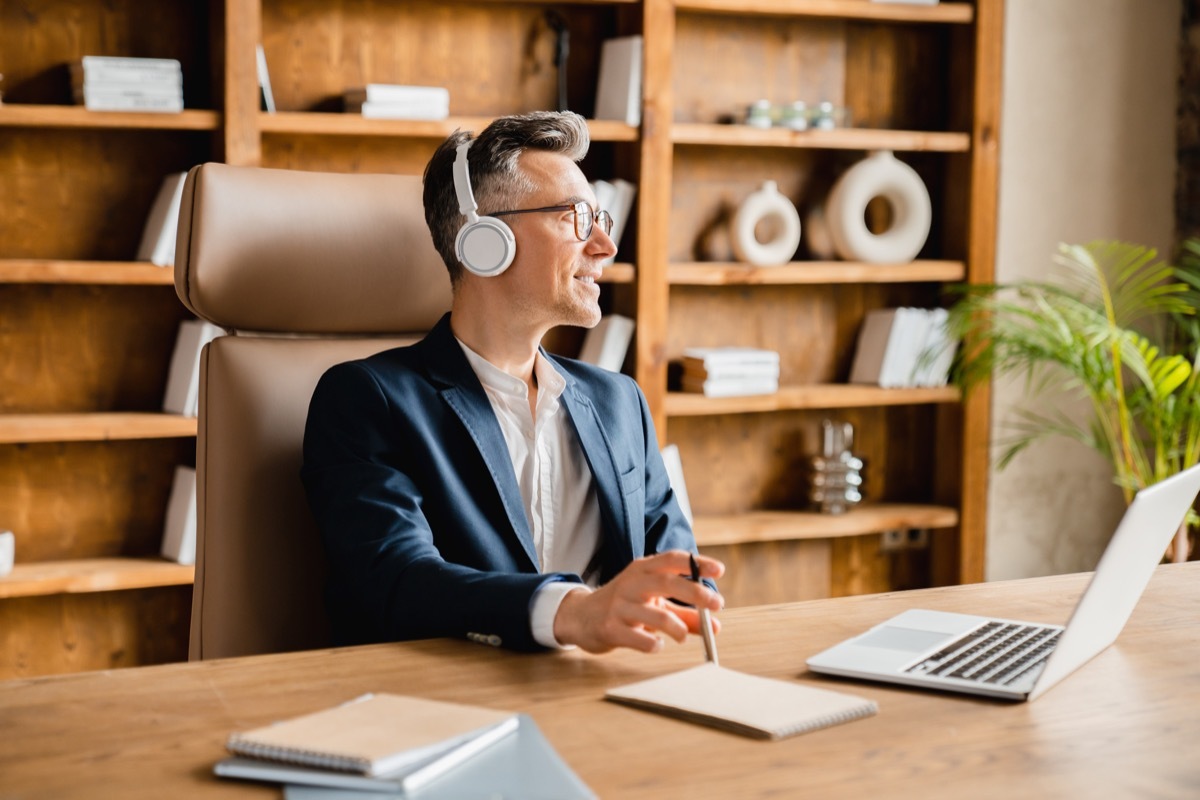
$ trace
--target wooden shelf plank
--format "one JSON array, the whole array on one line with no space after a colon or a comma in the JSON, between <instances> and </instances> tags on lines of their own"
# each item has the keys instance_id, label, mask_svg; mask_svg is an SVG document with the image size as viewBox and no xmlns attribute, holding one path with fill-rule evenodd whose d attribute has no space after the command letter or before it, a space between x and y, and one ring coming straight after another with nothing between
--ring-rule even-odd
<instances>
[{"instance_id":1,"label":"wooden shelf plank","mask_svg":"<svg viewBox=\"0 0 1200 800\"><path fill-rule=\"evenodd\" d=\"M259 113L259 124L263 133L274 134L350 136L377 136L442 139L460 128L478 132L492 121L493 117L452 117L442 120L405 120L369 119L357 114L308 112ZM620 122L603 120L587 120L592 141L637 141L638 129Z\"/></svg>"},{"instance_id":2,"label":"wooden shelf plank","mask_svg":"<svg viewBox=\"0 0 1200 800\"><path fill-rule=\"evenodd\" d=\"M668 265L668 281L673 285L784 285L807 284L944 282L963 281L966 275L965 264L960 261L938 260L922 260L904 264L873 264L837 261L799 261L772 267L760 267L734 262L715 262L673 263Z\"/></svg>"},{"instance_id":3,"label":"wooden shelf plank","mask_svg":"<svg viewBox=\"0 0 1200 800\"><path fill-rule=\"evenodd\" d=\"M696 517L693 527L698 546L710 546L788 540L821 539L875 534L890 530L950 528L958 524L959 516L955 509L941 506L908 504L880 504L859 507L839 515L797 511L761 511L732 515L701 515Z\"/></svg>"},{"instance_id":4,"label":"wooden shelf plank","mask_svg":"<svg viewBox=\"0 0 1200 800\"><path fill-rule=\"evenodd\" d=\"M668 392L665 403L666 414L671 417L771 412L808 409L830 409L959 402L961 395L959 389L953 386L930 388L903 388L887 389L876 386L843 384L812 385L781 387L775 394L720 398L706 397L700 393Z\"/></svg>"},{"instance_id":5,"label":"wooden shelf plank","mask_svg":"<svg viewBox=\"0 0 1200 800\"><path fill-rule=\"evenodd\" d=\"M118 112L90 111L81 106L16 104L0 104L0 127L31 127L97 129L110 128L155 130L217 130L221 123L221 116L217 111L189 109L176 113Z\"/></svg>"},{"instance_id":6,"label":"wooden shelf plank","mask_svg":"<svg viewBox=\"0 0 1200 800\"><path fill-rule=\"evenodd\" d=\"M974 18L974 10L971 5L961 2L941 2L933 6L881 3L862 0L676 0L675 6L678 10L723 14L735 14L790 15L898 22L943 23L970 24Z\"/></svg>"},{"instance_id":7,"label":"wooden shelf plank","mask_svg":"<svg viewBox=\"0 0 1200 800\"><path fill-rule=\"evenodd\" d=\"M169 586L188 585L194 582L194 567L181 565L156 558L121 558L117 557L16 564L10 574L0 579L0 599L56 594L101 592Z\"/></svg>"},{"instance_id":8,"label":"wooden shelf plank","mask_svg":"<svg viewBox=\"0 0 1200 800\"><path fill-rule=\"evenodd\" d=\"M120 285L174 285L174 269L155 266L146 262L82 261L36 259L0 259L0 283L82 284L95 285L107 284Z\"/></svg>"},{"instance_id":9,"label":"wooden shelf plank","mask_svg":"<svg viewBox=\"0 0 1200 800\"><path fill-rule=\"evenodd\" d=\"M671 126L671 141L676 144L758 147L863 150L878 150L940 152L968 152L970 148L970 135L966 133L913 131L858 128L796 131L777 127L762 129L740 124L676 123Z\"/></svg>"},{"instance_id":10,"label":"wooden shelf plank","mask_svg":"<svg viewBox=\"0 0 1200 800\"><path fill-rule=\"evenodd\" d=\"M635 275L635 269L633 264L627 263L616 262L607 267L605 267L599 280L601 283L632 283Z\"/></svg>"},{"instance_id":11,"label":"wooden shelf plank","mask_svg":"<svg viewBox=\"0 0 1200 800\"><path fill-rule=\"evenodd\" d=\"M197 419L162 413L134 412L108 412L104 413L24 414L0 414L0 444L46 442L127 440L195 437L197 433Z\"/></svg>"}]
</instances>

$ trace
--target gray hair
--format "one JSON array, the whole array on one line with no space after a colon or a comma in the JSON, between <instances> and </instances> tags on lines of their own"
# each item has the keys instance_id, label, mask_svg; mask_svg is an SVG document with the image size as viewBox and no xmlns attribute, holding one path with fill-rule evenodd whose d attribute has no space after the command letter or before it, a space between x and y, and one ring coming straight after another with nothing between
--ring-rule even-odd
<instances>
[{"instance_id":1,"label":"gray hair","mask_svg":"<svg viewBox=\"0 0 1200 800\"><path fill-rule=\"evenodd\" d=\"M586 155L591 141L586 123L577 113L569 112L535 112L495 119L476 137L468 152L468 169L475 199L481 215L513 207L538 188L518 167L520 154L531 149L560 153L579 163ZM464 272L455 252L455 239L466 218L460 211L453 180L453 166L458 146L471 139L471 134L457 129L436 150L425 169L423 196L425 216L435 246L447 267L453 284L457 284Z\"/></svg>"}]
</instances>

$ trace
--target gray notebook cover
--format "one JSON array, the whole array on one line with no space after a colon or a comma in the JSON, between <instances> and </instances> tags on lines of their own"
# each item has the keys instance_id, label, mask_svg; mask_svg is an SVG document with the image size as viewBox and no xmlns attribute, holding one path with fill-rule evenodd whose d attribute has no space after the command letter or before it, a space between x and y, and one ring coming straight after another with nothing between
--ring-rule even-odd
<instances>
[{"instance_id":1,"label":"gray notebook cover","mask_svg":"<svg viewBox=\"0 0 1200 800\"><path fill-rule=\"evenodd\" d=\"M406 795L383 790L356 790L292 784L284 787L284 800L384 800L388 798L414 798L418 800L545 800L591 800L596 797L563 760L530 717L521 713L517 735L511 735L410 795Z\"/></svg>"}]
</instances>

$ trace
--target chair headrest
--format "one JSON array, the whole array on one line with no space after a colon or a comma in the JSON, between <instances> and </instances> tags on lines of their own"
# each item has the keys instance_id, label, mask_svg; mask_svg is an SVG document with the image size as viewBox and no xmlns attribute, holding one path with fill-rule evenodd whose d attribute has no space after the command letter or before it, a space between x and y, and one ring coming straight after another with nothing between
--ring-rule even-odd
<instances>
[{"instance_id":1,"label":"chair headrest","mask_svg":"<svg viewBox=\"0 0 1200 800\"><path fill-rule=\"evenodd\" d=\"M303 334L395 334L430 330L451 303L449 275L433 244L424 220L420 178L415 176L317 173L207 163L193 168L187 176L181 204L175 264L175 286L181 301L196 315L226 329Z\"/></svg>"}]
</instances>

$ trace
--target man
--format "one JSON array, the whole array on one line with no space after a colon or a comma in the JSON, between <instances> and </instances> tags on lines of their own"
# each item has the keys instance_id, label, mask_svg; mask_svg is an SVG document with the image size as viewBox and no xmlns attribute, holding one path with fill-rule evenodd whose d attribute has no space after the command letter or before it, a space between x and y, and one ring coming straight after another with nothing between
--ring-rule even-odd
<instances>
[{"instance_id":1,"label":"man","mask_svg":"<svg viewBox=\"0 0 1200 800\"><path fill-rule=\"evenodd\" d=\"M596 209L594 195L578 166L590 143L585 122L575 114L543 112L495 120L474 140L461 131L450 136L434 154L423 177L426 220L452 280L452 309L420 343L331 368L321 379L311 403L305 437L303 480L328 553L330 577L327 598L337 639L343 644L454 635L517 649L577 646L597 654L618 647L657 652L665 635L680 641L699 630L696 606L717 610L723 603L711 586L688 578L694 539L671 490L644 397L631 379L539 350L544 334L557 325L593 326L598 323L601 264L615 253L608 213ZM702 578L717 579L725 569L718 560L695 556Z\"/></svg>"}]
</instances>

